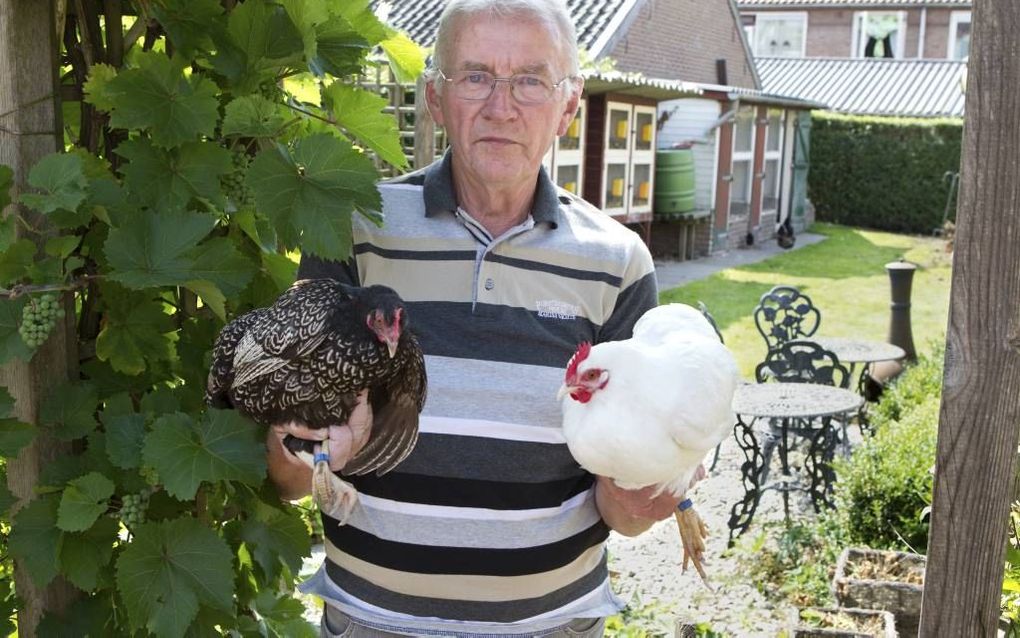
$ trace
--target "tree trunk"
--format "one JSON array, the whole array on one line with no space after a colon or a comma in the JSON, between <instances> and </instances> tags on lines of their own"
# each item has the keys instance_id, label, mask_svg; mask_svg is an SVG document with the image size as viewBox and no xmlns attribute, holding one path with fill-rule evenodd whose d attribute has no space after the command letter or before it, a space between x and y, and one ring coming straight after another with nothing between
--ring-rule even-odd
<instances>
[{"instance_id":1,"label":"tree trunk","mask_svg":"<svg viewBox=\"0 0 1020 638\"><path fill-rule=\"evenodd\" d=\"M970 53L961 183L952 286L929 549L920 632L922 636L995 636L999 611L1009 501L1012 493L1020 418L1020 154L1020 96L1015 83L1020 74L1020 3L974 0L972 22L974 35Z\"/></svg>"},{"instance_id":2,"label":"tree trunk","mask_svg":"<svg viewBox=\"0 0 1020 638\"><path fill-rule=\"evenodd\" d=\"M53 3L41 0L0 0L0 162L13 168L15 183L13 195L23 192L30 168L42 157L62 148L58 86L56 28ZM73 329L74 313L68 297L64 300L67 316L63 330L55 330L48 342L37 351L31 362L14 361L0 368L0 384L6 386L16 401L16 417L26 422L37 423L39 403L48 390L76 369L76 337ZM62 611L75 592L62 578L42 589L36 588L21 564L14 569L17 593L22 602L18 611L19 636L33 637L41 615L48 610ZM17 508L33 498L40 467L67 449L67 445L41 435L15 459L7 462L8 485L19 501ZM13 203L4 213L30 216L30 212ZM45 225L45 220L33 220L35 226Z\"/></svg>"}]
</instances>

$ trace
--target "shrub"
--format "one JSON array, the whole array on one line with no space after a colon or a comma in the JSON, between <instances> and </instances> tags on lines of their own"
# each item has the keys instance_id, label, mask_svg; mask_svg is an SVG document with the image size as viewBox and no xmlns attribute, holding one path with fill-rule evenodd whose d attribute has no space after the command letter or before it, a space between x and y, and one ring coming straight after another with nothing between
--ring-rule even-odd
<instances>
[{"instance_id":1,"label":"shrub","mask_svg":"<svg viewBox=\"0 0 1020 638\"><path fill-rule=\"evenodd\" d=\"M946 172L959 172L961 152L962 120L863 117L815 113L812 120L809 196L816 207L818 220L897 232L928 234L940 227L951 183L944 178ZM955 200L950 207L950 218L955 219Z\"/></svg>"},{"instance_id":2,"label":"shrub","mask_svg":"<svg viewBox=\"0 0 1020 638\"><path fill-rule=\"evenodd\" d=\"M875 548L903 549L924 553L927 547L928 521L922 514L931 501L938 418L940 403L938 396L930 396L921 403L902 415L899 421L891 421L879 426L875 435L856 449L850 459L837 463L836 471L839 478L835 491L837 506L852 542Z\"/></svg>"}]
</instances>

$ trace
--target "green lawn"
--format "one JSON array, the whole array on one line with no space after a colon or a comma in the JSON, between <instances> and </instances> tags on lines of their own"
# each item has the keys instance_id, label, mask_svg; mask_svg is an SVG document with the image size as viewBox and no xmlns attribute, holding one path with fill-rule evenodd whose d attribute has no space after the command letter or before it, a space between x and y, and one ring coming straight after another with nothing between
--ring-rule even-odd
<instances>
[{"instance_id":1,"label":"green lawn","mask_svg":"<svg viewBox=\"0 0 1020 638\"><path fill-rule=\"evenodd\" d=\"M890 286L885 264L903 258L918 265L913 281L912 304L912 324L915 347L920 352L927 350L932 340L944 340L947 322L951 273L951 255L945 252L943 240L856 229L828 224L815 224L809 232L826 235L826 239L816 244L787 252L756 264L725 270L708 278L661 292L660 303L679 301L692 304L702 300L712 313L723 333L726 343L737 357L743 375L752 377L755 364L763 359L766 351L764 341L755 328L752 313L761 295L776 284L793 285L808 295L821 312L822 318L818 335L886 340L890 314Z\"/></svg>"}]
</instances>

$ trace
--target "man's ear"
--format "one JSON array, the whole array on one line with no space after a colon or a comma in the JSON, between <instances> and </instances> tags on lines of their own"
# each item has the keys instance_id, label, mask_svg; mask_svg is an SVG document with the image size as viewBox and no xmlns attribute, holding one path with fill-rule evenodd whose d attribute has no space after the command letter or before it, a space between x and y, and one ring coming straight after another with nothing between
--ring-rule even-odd
<instances>
[{"instance_id":1,"label":"man's ear","mask_svg":"<svg viewBox=\"0 0 1020 638\"><path fill-rule=\"evenodd\" d=\"M557 137L564 135L575 116L578 108L581 94L583 90L584 79L579 77L570 81L572 83L570 96L564 104L564 109L561 115L557 130Z\"/></svg>"},{"instance_id":2,"label":"man's ear","mask_svg":"<svg viewBox=\"0 0 1020 638\"><path fill-rule=\"evenodd\" d=\"M425 84L426 103L430 114L434 122L440 126L444 126L444 117L438 92L432 79L429 79Z\"/></svg>"}]
</instances>

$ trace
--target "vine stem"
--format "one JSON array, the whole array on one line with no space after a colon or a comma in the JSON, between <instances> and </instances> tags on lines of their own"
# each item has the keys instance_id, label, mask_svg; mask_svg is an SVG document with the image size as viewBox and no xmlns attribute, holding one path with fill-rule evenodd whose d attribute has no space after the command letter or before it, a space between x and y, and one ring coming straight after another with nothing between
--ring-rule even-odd
<instances>
[{"instance_id":1,"label":"vine stem","mask_svg":"<svg viewBox=\"0 0 1020 638\"><path fill-rule=\"evenodd\" d=\"M84 288L89 281L102 279L103 277L99 275L85 275L68 283L54 284L17 284L8 289L0 288L0 298L15 299L23 295L42 292L72 291Z\"/></svg>"},{"instance_id":2,"label":"vine stem","mask_svg":"<svg viewBox=\"0 0 1020 638\"><path fill-rule=\"evenodd\" d=\"M334 126L336 126L337 122L329 118L324 117L309 111L288 103L285 103L285 106L295 111L306 115L315 119L317 119Z\"/></svg>"}]
</instances>

